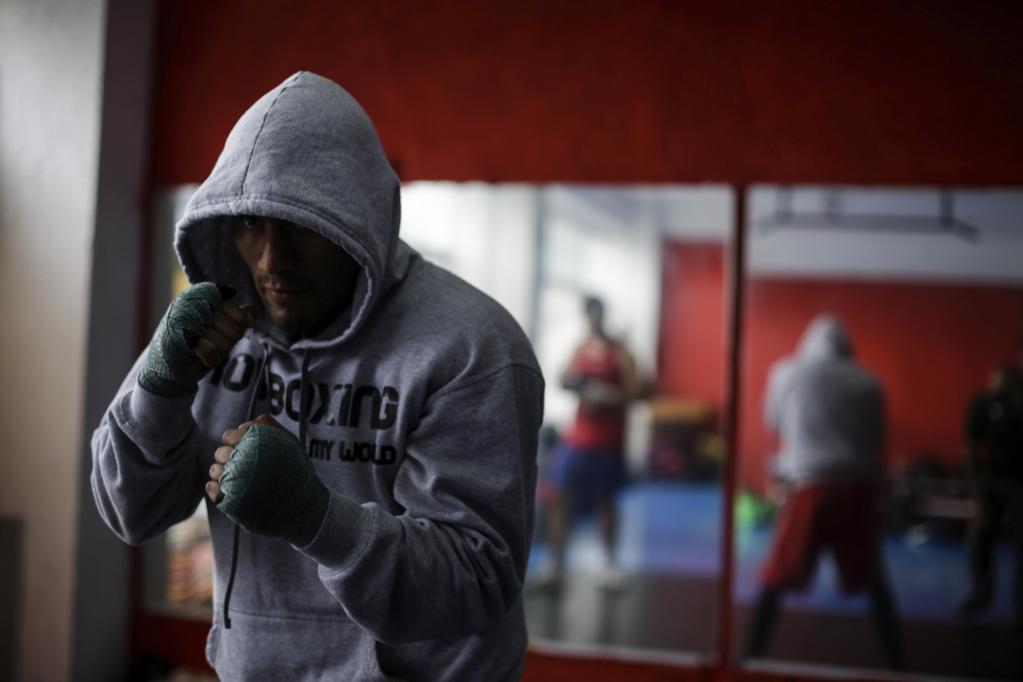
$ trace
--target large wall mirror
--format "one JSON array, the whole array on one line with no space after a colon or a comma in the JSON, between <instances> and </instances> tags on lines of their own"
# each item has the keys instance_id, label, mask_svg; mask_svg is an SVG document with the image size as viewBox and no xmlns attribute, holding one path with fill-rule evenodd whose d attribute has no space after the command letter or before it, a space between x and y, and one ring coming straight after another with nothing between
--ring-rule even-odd
<instances>
[{"instance_id":1,"label":"large wall mirror","mask_svg":"<svg viewBox=\"0 0 1023 682\"><path fill-rule=\"evenodd\" d=\"M429 259L449 269L504 304L530 336L547 380L534 539L525 592L528 625L533 646L635 649L701 657L714 647L720 568L722 491L719 480L725 449L721 433L725 386L726 265L733 221L733 190L722 186L590 186L415 182L403 185L402 237ZM208 534L202 506L198 514L146 548L146 609L206 617L212 592ZM186 185L158 197L153 272L153 327L173 293L184 285L170 246L173 225L195 187Z\"/></svg>"},{"instance_id":2,"label":"large wall mirror","mask_svg":"<svg viewBox=\"0 0 1023 682\"><path fill-rule=\"evenodd\" d=\"M534 541L524 594L532 646L698 660L717 649L725 506L733 509L732 649L743 666L787 669L824 665L854 676L893 667L930 675L1001 679L1022 673L1013 587L1022 523L1018 439L1023 440L1023 191L936 188L754 187L743 197L745 271L735 488L721 487L727 395L726 324L736 196L727 186L596 186L415 182L403 186L403 238L421 252L502 302L529 334L547 378ZM145 549L145 604L148 611L208 618L212 588L208 534L201 510ZM158 196L153 271L152 327L182 280L170 248L172 227L194 187L185 185Z\"/></svg>"},{"instance_id":3,"label":"large wall mirror","mask_svg":"<svg viewBox=\"0 0 1023 682\"><path fill-rule=\"evenodd\" d=\"M1018 515L1023 501L1023 405L1019 380L1023 337L1023 192L922 188L788 187L762 186L747 194L747 271L736 510L735 650L752 665L765 661L878 669L900 665L908 671L972 678L1014 678L1022 673L1012 586L1023 521Z\"/></svg>"},{"instance_id":4,"label":"large wall mirror","mask_svg":"<svg viewBox=\"0 0 1023 682\"><path fill-rule=\"evenodd\" d=\"M406 188L405 238L420 250L504 302L529 332L547 381L535 536L526 588L527 619L533 645L640 649L703 655L713 648L722 503L719 473L724 451L720 428L725 378L724 347L725 296L724 265L732 222L731 190L719 186L597 187L575 186L511 187L417 183ZM603 391L613 395L609 405L599 405Z\"/></svg>"}]
</instances>

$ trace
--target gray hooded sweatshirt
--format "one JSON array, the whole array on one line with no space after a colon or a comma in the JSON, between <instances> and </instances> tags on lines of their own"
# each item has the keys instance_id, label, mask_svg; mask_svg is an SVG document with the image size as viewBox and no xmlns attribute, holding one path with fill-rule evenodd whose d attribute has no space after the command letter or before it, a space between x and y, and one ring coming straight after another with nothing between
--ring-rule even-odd
<instances>
[{"instance_id":1,"label":"gray hooded sweatshirt","mask_svg":"<svg viewBox=\"0 0 1023 682\"><path fill-rule=\"evenodd\" d=\"M227 216L250 214L287 220L312 229L344 248L362 266L351 305L319 335L289 344L265 315L237 344L226 362L202 379L196 396L172 400L143 391L136 379L144 354L127 377L94 434L92 485L99 511L112 530L128 543L142 543L192 514L201 500L213 454L224 431L267 411L301 440L330 495L327 513L314 539L303 548L241 530L207 501L215 558L215 606L206 655L223 680L512 680L520 675L527 641L521 594L532 530L537 434L542 418L543 380L529 343L510 315L486 295L423 259L399 239L399 185L366 114L346 91L325 78L301 71L261 98L239 120L209 178L198 190L177 227L176 249L189 280L232 285L240 302L260 303L247 269L232 245Z\"/></svg>"},{"instance_id":2,"label":"gray hooded sweatshirt","mask_svg":"<svg viewBox=\"0 0 1023 682\"><path fill-rule=\"evenodd\" d=\"M791 482L802 483L829 481L867 480L879 474L885 428L884 395L880 385L872 376L854 362L852 345L847 334L839 322L830 315L818 315L808 326L802 337L796 356L782 359L771 368L764 408L766 425L780 434L781 446L776 465L778 475Z\"/></svg>"}]
</instances>

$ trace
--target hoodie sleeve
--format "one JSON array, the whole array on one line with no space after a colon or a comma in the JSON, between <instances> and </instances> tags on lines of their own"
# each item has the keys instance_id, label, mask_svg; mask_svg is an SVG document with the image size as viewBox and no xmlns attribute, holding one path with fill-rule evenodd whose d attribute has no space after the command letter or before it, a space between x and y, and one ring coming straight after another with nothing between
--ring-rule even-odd
<instances>
[{"instance_id":1,"label":"hoodie sleeve","mask_svg":"<svg viewBox=\"0 0 1023 682\"><path fill-rule=\"evenodd\" d=\"M524 578L532 532L537 438L542 419L543 379L532 366L510 365L437 393L429 400L423 417L408 438L406 452L395 481L394 496L406 511L397 517L374 503L358 504L334 492L318 535L302 550L318 562L320 580L352 619L379 640L390 643L458 637L484 632L496 624L518 600Z\"/></svg>"},{"instance_id":2,"label":"hoodie sleeve","mask_svg":"<svg viewBox=\"0 0 1023 682\"><path fill-rule=\"evenodd\" d=\"M192 397L166 398L148 392L138 385L137 375L145 356L144 352L127 376L92 437L92 458L91 486L99 513L109 527L125 542L139 545L192 514L202 497L204 476L194 446L196 430L191 415Z\"/></svg>"}]
</instances>

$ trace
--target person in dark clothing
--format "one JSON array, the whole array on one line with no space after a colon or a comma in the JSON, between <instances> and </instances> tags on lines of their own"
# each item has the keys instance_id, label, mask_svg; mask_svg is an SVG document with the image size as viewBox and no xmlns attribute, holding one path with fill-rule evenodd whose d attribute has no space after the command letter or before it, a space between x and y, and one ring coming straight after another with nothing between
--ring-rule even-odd
<instances>
[{"instance_id":1,"label":"person in dark clothing","mask_svg":"<svg viewBox=\"0 0 1023 682\"><path fill-rule=\"evenodd\" d=\"M996 371L987 390L974 398L969 405L964 431L967 460L977 512L971 530L968 549L971 584L969 593L959 606L959 614L963 617L975 616L990 608L994 596L995 578L992 554L1004 520L1008 517L1012 522L1012 541L1015 554L1013 588L1015 623L1017 630L1023 631L1023 373L1017 366L1009 364Z\"/></svg>"}]
</instances>

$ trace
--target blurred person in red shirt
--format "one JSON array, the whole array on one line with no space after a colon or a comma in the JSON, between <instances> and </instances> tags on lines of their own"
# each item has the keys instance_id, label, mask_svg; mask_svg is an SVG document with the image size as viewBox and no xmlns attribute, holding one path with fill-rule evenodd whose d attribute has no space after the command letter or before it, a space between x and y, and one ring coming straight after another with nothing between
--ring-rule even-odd
<instances>
[{"instance_id":1,"label":"blurred person in red shirt","mask_svg":"<svg viewBox=\"0 0 1023 682\"><path fill-rule=\"evenodd\" d=\"M596 510L604 549L604 569L600 574L607 586L620 584L622 576L615 566L618 521L616 505L617 495L626 486L628 478L624 454L627 412L629 404L640 396L641 391L634 360L622 342L611 337L605 327L604 303L596 297L585 297L584 312L589 327L587 336L577 347L567 368L560 379L562 387L578 395L578 405L574 421L564 434L554 455L551 473L554 492L548 515L548 532L551 549L550 571L541 580L557 581L563 573L567 536L574 517Z\"/></svg>"}]
</instances>

